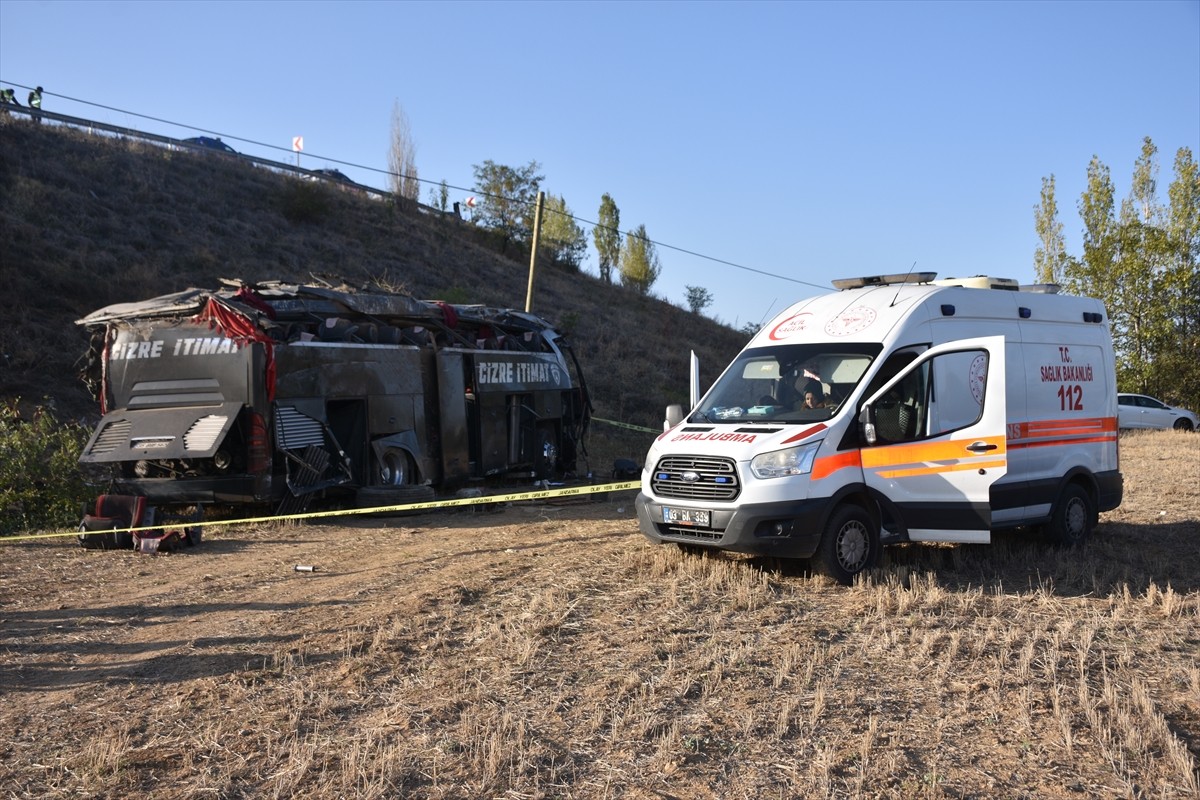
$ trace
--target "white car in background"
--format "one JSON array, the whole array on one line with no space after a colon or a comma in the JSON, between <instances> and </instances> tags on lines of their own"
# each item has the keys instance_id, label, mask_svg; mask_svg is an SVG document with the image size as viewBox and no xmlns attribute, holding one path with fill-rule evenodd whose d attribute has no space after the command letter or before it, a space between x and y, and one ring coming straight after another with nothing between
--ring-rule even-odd
<instances>
[{"instance_id":1,"label":"white car in background","mask_svg":"<svg viewBox=\"0 0 1200 800\"><path fill-rule=\"evenodd\" d=\"M1118 397L1118 428L1123 429L1175 429L1187 431L1195 430L1198 426L1198 419L1196 414L1185 409L1170 406L1152 397L1136 394L1120 393Z\"/></svg>"}]
</instances>

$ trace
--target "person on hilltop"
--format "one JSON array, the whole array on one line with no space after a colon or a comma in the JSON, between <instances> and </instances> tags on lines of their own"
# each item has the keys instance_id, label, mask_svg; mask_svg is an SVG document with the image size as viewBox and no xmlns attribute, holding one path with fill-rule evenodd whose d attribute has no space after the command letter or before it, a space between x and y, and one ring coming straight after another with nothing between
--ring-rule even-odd
<instances>
[{"instance_id":1,"label":"person on hilltop","mask_svg":"<svg viewBox=\"0 0 1200 800\"><path fill-rule=\"evenodd\" d=\"M0 89L0 112L7 113L7 109L3 107L10 104L21 107L21 105L15 96L15 91L11 88Z\"/></svg>"},{"instance_id":2,"label":"person on hilltop","mask_svg":"<svg viewBox=\"0 0 1200 800\"><path fill-rule=\"evenodd\" d=\"M28 94L28 103L31 110L40 112L42 105L42 94L43 90L41 86L38 86ZM33 118L35 122L40 122L40 115L34 114Z\"/></svg>"}]
</instances>

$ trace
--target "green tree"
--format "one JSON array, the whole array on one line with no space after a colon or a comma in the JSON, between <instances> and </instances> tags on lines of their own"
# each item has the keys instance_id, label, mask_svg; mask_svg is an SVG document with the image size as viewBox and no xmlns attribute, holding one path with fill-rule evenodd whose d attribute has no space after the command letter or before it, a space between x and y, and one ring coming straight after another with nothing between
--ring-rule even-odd
<instances>
[{"instance_id":1,"label":"green tree","mask_svg":"<svg viewBox=\"0 0 1200 800\"><path fill-rule=\"evenodd\" d=\"M547 195L544 203L540 244L555 262L578 269L586 252L586 235L580 226L576 223L573 215L562 196Z\"/></svg>"},{"instance_id":2,"label":"green tree","mask_svg":"<svg viewBox=\"0 0 1200 800\"><path fill-rule=\"evenodd\" d=\"M1200 175L1189 148L1177 150L1173 180L1168 189L1169 205L1164 209L1157 197L1157 148L1147 136L1135 162L1129 195L1121 204L1119 215L1114 212L1114 192L1108 168L1094 156L1087 169L1088 182L1078 206L1083 226L1083 258L1064 258L1064 285L1070 292L1098 297L1105 303L1116 354L1118 386L1121 390L1153 394L1171 402L1193 407L1200 403ZM1043 210L1047 207L1043 190Z\"/></svg>"},{"instance_id":3,"label":"green tree","mask_svg":"<svg viewBox=\"0 0 1200 800\"><path fill-rule=\"evenodd\" d=\"M1168 187L1168 208L1165 223L1168 252L1160 286L1168 310L1169 324L1157 349L1161 356L1161 372L1170 378L1179 391L1178 399L1194 409L1200 404L1200 172L1190 150L1181 147L1176 154L1174 165L1174 179Z\"/></svg>"},{"instance_id":4,"label":"green tree","mask_svg":"<svg viewBox=\"0 0 1200 800\"><path fill-rule=\"evenodd\" d=\"M703 287L687 285L685 287L688 306L692 313L699 314L713 302L713 297L710 291Z\"/></svg>"},{"instance_id":5,"label":"green tree","mask_svg":"<svg viewBox=\"0 0 1200 800\"><path fill-rule=\"evenodd\" d=\"M540 164L532 160L525 167L515 168L486 160L480 165L473 166L478 204L475 209L472 218L476 225L499 232L503 238L502 250L506 253L509 242L525 243L531 238L537 193L544 176L539 174Z\"/></svg>"},{"instance_id":6,"label":"green tree","mask_svg":"<svg viewBox=\"0 0 1200 800\"><path fill-rule=\"evenodd\" d=\"M449 186L443 178L438 187L431 187L429 191L429 205L443 212L448 211L449 201Z\"/></svg>"},{"instance_id":7,"label":"green tree","mask_svg":"<svg viewBox=\"0 0 1200 800\"><path fill-rule=\"evenodd\" d=\"M760 331L762 327L760 324L752 322L747 322L741 326L738 330L748 338L753 338Z\"/></svg>"},{"instance_id":8,"label":"green tree","mask_svg":"<svg viewBox=\"0 0 1200 800\"><path fill-rule=\"evenodd\" d=\"M634 231L626 235L621 254L620 268L622 285L635 289L643 295L647 294L661 272L661 267L654 244L647 235L644 223Z\"/></svg>"},{"instance_id":9,"label":"green tree","mask_svg":"<svg viewBox=\"0 0 1200 800\"><path fill-rule=\"evenodd\" d=\"M1118 366L1119 384L1141 392L1160 393L1155 388L1157 381L1156 344L1162 341L1169 319L1160 284L1167 255L1166 233L1162 225L1165 215L1156 195L1158 167L1156 159L1157 149L1147 136L1134 168L1129 197L1123 201L1115 232L1116 242L1110 314L1114 322L1114 344L1121 356Z\"/></svg>"},{"instance_id":10,"label":"green tree","mask_svg":"<svg viewBox=\"0 0 1200 800\"><path fill-rule=\"evenodd\" d=\"M612 283L612 269L620 263L621 248L620 223L620 212L612 197L606 193L601 198L598 223L593 230L593 237L598 256L600 277L607 283Z\"/></svg>"},{"instance_id":11,"label":"green tree","mask_svg":"<svg viewBox=\"0 0 1200 800\"><path fill-rule=\"evenodd\" d=\"M1042 179L1041 202L1035 209L1035 225L1041 244L1034 254L1036 280L1041 283L1061 283L1065 277L1066 261L1067 257L1063 235L1063 225L1058 219L1058 212L1055 194L1055 178L1053 174Z\"/></svg>"},{"instance_id":12,"label":"green tree","mask_svg":"<svg viewBox=\"0 0 1200 800\"><path fill-rule=\"evenodd\" d=\"M1087 186L1078 203L1078 209L1083 225L1083 254L1081 259L1068 261L1064 284L1071 293L1108 298L1112 293L1111 275L1113 270L1116 222L1114 208L1114 191L1108 167L1094 155L1087 169Z\"/></svg>"}]
</instances>

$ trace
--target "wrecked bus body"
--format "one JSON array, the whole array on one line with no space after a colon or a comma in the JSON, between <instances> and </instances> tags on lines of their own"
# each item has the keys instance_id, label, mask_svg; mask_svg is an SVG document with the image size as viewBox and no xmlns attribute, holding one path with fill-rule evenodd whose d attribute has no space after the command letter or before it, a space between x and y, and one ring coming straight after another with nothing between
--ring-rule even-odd
<instances>
[{"instance_id":1,"label":"wrecked bus body","mask_svg":"<svg viewBox=\"0 0 1200 800\"><path fill-rule=\"evenodd\" d=\"M114 493L142 497L154 505L271 504L293 513L322 490L369 492L373 502L389 495L379 487L395 487L395 498L414 497L413 487L456 487L489 479L548 479L569 476L582 449L591 410L580 368L564 338L544 320L521 311L423 301L399 294L272 282L249 284L228 281L218 290L191 289L141 302L109 306L76 321L93 334L86 379L100 401L102 418L81 454L81 463L115 466Z\"/></svg>"}]
</instances>

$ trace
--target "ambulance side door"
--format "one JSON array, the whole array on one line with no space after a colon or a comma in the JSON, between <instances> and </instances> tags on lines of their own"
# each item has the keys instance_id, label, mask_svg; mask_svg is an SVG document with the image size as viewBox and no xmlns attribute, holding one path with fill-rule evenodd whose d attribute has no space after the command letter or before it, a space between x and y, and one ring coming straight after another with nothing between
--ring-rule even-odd
<instances>
[{"instance_id":1,"label":"ambulance side door","mask_svg":"<svg viewBox=\"0 0 1200 800\"><path fill-rule=\"evenodd\" d=\"M1003 335L957 341L933 347L920 355L865 402L859 417L863 442L861 460L866 486L882 495L902 519L911 541L990 542L990 485L1006 473L1005 347Z\"/></svg>"}]
</instances>

